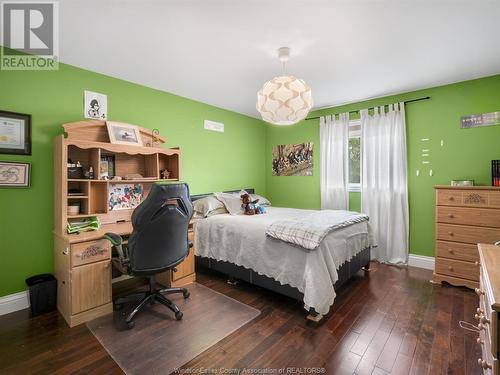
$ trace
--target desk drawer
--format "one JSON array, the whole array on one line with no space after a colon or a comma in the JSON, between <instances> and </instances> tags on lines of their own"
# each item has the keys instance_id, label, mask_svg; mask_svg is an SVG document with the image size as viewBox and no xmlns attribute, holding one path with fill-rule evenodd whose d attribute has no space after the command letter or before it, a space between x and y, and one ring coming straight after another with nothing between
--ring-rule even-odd
<instances>
[{"instance_id":1,"label":"desk drawer","mask_svg":"<svg viewBox=\"0 0 500 375\"><path fill-rule=\"evenodd\" d=\"M473 208L467 207L460 207L438 206L436 208L436 221L442 223L469 225L500 228L500 210L494 209Z\"/></svg>"},{"instance_id":2,"label":"desk drawer","mask_svg":"<svg viewBox=\"0 0 500 375\"><path fill-rule=\"evenodd\" d=\"M437 240L436 243L436 257L448 258L456 260L461 260L470 262L474 262L479 261L479 256L478 252L477 245L473 244L468 244L456 242L442 241Z\"/></svg>"},{"instance_id":3,"label":"desk drawer","mask_svg":"<svg viewBox=\"0 0 500 375\"><path fill-rule=\"evenodd\" d=\"M453 260L444 258L436 258L435 271L436 273L469 280L478 281L479 279L479 266L474 263L457 260Z\"/></svg>"},{"instance_id":4,"label":"desk drawer","mask_svg":"<svg viewBox=\"0 0 500 375\"><path fill-rule=\"evenodd\" d=\"M111 255L111 245L109 241L103 239L99 240L77 243L71 245L71 266L73 267L91 263L108 259L110 259Z\"/></svg>"},{"instance_id":5,"label":"desk drawer","mask_svg":"<svg viewBox=\"0 0 500 375\"><path fill-rule=\"evenodd\" d=\"M500 228L477 227L449 224L438 223L436 226L436 238L439 240L467 243L475 244L482 243L494 243L500 240Z\"/></svg>"}]
</instances>

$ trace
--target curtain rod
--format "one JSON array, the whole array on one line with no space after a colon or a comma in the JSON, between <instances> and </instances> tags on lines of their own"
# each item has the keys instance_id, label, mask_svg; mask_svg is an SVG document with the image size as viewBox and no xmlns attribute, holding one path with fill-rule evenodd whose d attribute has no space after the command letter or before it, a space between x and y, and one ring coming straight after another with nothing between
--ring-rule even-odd
<instances>
[{"instance_id":1,"label":"curtain rod","mask_svg":"<svg viewBox=\"0 0 500 375\"><path fill-rule=\"evenodd\" d=\"M404 101L405 104L418 101L427 100L431 98L430 96L426 96L428 97L423 97ZM309 120L318 119L324 116L318 116L314 117L307 118L304 120ZM350 111L349 114L359 113L361 111L359 110L353 110L355 111ZM340 114L341 113L335 113L330 115L333 116ZM325 108L321 110L325 110L329 108ZM389 105L383 105L384 107ZM332 108L336 108L334 107L329 107ZM368 109L372 109L374 108L370 108Z\"/></svg>"}]
</instances>

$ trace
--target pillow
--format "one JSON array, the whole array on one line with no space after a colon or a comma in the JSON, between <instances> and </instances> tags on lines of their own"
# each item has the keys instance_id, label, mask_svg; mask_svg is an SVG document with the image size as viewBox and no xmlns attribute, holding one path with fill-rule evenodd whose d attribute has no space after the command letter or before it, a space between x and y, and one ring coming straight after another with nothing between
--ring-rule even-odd
<instances>
[{"instance_id":1,"label":"pillow","mask_svg":"<svg viewBox=\"0 0 500 375\"><path fill-rule=\"evenodd\" d=\"M228 212L232 215L237 215L245 213L242 207L242 201L239 193L221 193L219 192L214 194L217 199L223 203Z\"/></svg>"},{"instance_id":2,"label":"pillow","mask_svg":"<svg viewBox=\"0 0 500 375\"><path fill-rule=\"evenodd\" d=\"M255 194L250 194L251 200L253 201L257 199L259 199L259 200L258 204L262 206L271 206L271 202L266 198L262 196Z\"/></svg>"},{"instance_id":3,"label":"pillow","mask_svg":"<svg viewBox=\"0 0 500 375\"><path fill-rule=\"evenodd\" d=\"M271 202L266 198L262 196L255 194L250 194L250 198L252 202L253 201L257 199L259 199L259 200L258 204L262 206L271 206ZM240 196L244 194L248 194L245 190L241 190L239 193Z\"/></svg>"},{"instance_id":4,"label":"pillow","mask_svg":"<svg viewBox=\"0 0 500 375\"><path fill-rule=\"evenodd\" d=\"M193 207L195 211L203 217L207 217L222 213L228 213L223 203L214 196L212 195L204 198L199 199L193 202Z\"/></svg>"}]
</instances>

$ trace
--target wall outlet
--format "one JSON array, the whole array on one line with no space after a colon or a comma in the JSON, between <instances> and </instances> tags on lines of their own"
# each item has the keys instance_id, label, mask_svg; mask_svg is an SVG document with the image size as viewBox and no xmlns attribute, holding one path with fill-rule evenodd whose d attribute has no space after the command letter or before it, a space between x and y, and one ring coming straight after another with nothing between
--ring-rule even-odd
<instances>
[{"instance_id":1,"label":"wall outlet","mask_svg":"<svg viewBox=\"0 0 500 375\"><path fill-rule=\"evenodd\" d=\"M217 122L208 120L204 120L204 128L208 130L220 132L224 132L224 124L222 123Z\"/></svg>"}]
</instances>

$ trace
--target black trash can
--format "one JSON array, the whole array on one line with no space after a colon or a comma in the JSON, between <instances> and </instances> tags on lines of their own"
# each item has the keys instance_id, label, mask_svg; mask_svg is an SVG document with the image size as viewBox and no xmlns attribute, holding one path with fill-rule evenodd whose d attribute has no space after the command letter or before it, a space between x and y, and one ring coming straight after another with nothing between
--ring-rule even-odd
<instances>
[{"instance_id":1,"label":"black trash can","mask_svg":"<svg viewBox=\"0 0 500 375\"><path fill-rule=\"evenodd\" d=\"M57 281L52 274L41 274L30 277L26 280L29 290L31 315L33 317L52 311L56 309L57 287Z\"/></svg>"}]
</instances>

